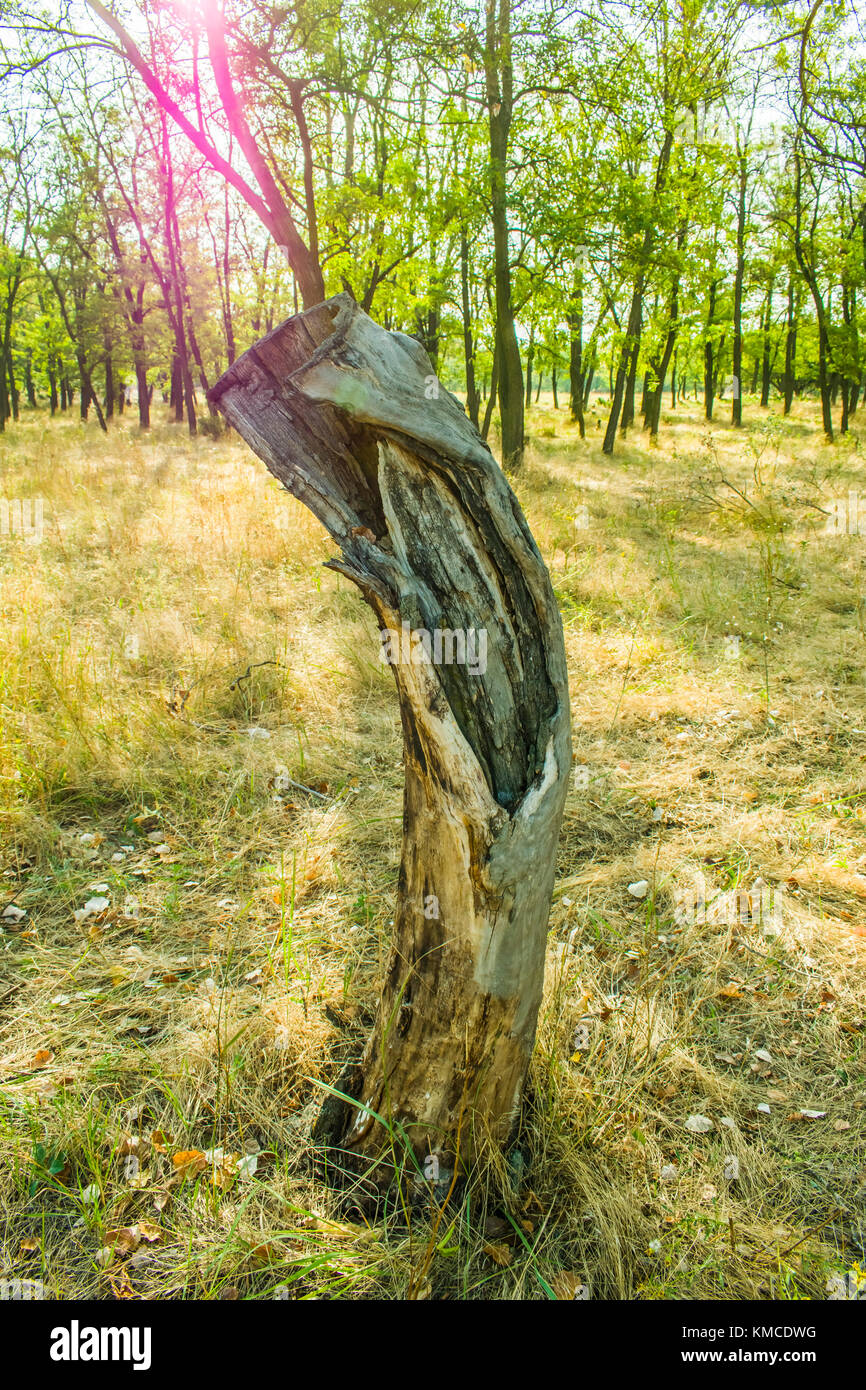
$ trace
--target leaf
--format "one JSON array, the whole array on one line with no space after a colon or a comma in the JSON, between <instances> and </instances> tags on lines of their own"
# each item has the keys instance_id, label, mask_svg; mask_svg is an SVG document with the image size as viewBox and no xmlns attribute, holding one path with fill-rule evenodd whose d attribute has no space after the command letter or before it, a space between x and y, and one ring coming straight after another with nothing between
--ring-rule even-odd
<instances>
[{"instance_id":1,"label":"leaf","mask_svg":"<svg viewBox=\"0 0 866 1390\"><path fill-rule=\"evenodd\" d=\"M251 1248L250 1252L251 1256L257 1263L264 1264L270 1264L278 1262L282 1258L283 1253L279 1246L273 1242L265 1241Z\"/></svg>"},{"instance_id":2,"label":"leaf","mask_svg":"<svg viewBox=\"0 0 866 1390\"><path fill-rule=\"evenodd\" d=\"M259 1156L257 1153L245 1155L238 1160L237 1167L237 1172L238 1176L241 1181L249 1181L255 1174L257 1169Z\"/></svg>"},{"instance_id":3,"label":"leaf","mask_svg":"<svg viewBox=\"0 0 866 1390\"><path fill-rule=\"evenodd\" d=\"M741 991L735 982L731 982L720 990L717 997L721 998L738 999L743 997Z\"/></svg>"},{"instance_id":4,"label":"leaf","mask_svg":"<svg viewBox=\"0 0 866 1390\"><path fill-rule=\"evenodd\" d=\"M138 1247L141 1238L139 1225L129 1227L122 1227L110 1230L105 1232L106 1245L112 1248L115 1253L122 1256L132 1252Z\"/></svg>"},{"instance_id":5,"label":"leaf","mask_svg":"<svg viewBox=\"0 0 866 1390\"><path fill-rule=\"evenodd\" d=\"M142 1239L150 1243L152 1243L162 1238L163 1232L159 1226L153 1223L146 1221L140 1221L138 1224L138 1229Z\"/></svg>"},{"instance_id":6,"label":"leaf","mask_svg":"<svg viewBox=\"0 0 866 1390\"><path fill-rule=\"evenodd\" d=\"M570 1301L589 1298L588 1289L580 1275L574 1271L562 1271L551 1278L550 1285L558 1300Z\"/></svg>"},{"instance_id":7,"label":"leaf","mask_svg":"<svg viewBox=\"0 0 866 1390\"><path fill-rule=\"evenodd\" d=\"M172 1156L172 1162L179 1175L188 1176L202 1172L207 1166L207 1162L204 1152L194 1149L187 1151L180 1151Z\"/></svg>"},{"instance_id":8,"label":"leaf","mask_svg":"<svg viewBox=\"0 0 866 1390\"><path fill-rule=\"evenodd\" d=\"M50 1064L54 1059L54 1053L49 1049L40 1049L35 1054L30 1063L32 1069L40 1069Z\"/></svg>"},{"instance_id":9,"label":"leaf","mask_svg":"<svg viewBox=\"0 0 866 1390\"><path fill-rule=\"evenodd\" d=\"M841 1133L851 1129L851 1124L849 1121L842 1119L837 1119L833 1125L833 1129L837 1132Z\"/></svg>"},{"instance_id":10,"label":"leaf","mask_svg":"<svg viewBox=\"0 0 866 1390\"><path fill-rule=\"evenodd\" d=\"M34 1237L27 1237L21 1241L19 1249L19 1254L23 1255L40 1251L40 1242L38 1238Z\"/></svg>"},{"instance_id":11,"label":"leaf","mask_svg":"<svg viewBox=\"0 0 866 1390\"><path fill-rule=\"evenodd\" d=\"M705 1133L710 1132L713 1128L713 1124L712 1120L705 1116L698 1114L693 1114L688 1117L684 1126L689 1132L696 1133Z\"/></svg>"},{"instance_id":12,"label":"leaf","mask_svg":"<svg viewBox=\"0 0 866 1390\"><path fill-rule=\"evenodd\" d=\"M502 1243L485 1243L482 1248L484 1253L490 1258L499 1266L506 1269L513 1262L513 1251L506 1245Z\"/></svg>"}]
</instances>

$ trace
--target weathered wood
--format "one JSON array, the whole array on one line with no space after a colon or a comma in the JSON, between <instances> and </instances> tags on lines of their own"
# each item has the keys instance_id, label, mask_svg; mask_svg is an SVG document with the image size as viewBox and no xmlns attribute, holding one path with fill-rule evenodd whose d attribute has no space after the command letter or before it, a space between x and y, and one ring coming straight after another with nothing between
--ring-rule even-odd
<instances>
[{"instance_id":1,"label":"weathered wood","mask_svg":"<svg viewBox=\"0 0 866 1390\"><path fill-rule=\"evenodd\" d=\"M358 1102L327 1107L327 1138L347 1155L377 1159L389 1142L373 1111L404 1128L417 1153L438 1152L446 1165L454 1159L459 1129L461 1154L471 1153L484 1133L506 1138L519 1101L536 1030L556 848L570 765L570 716L562 627L548 575L514 493L457 400L441 387L420 344L376 325L348 296L340 295L284 323L237 360L217 384L210 397L285 486L316 514L341 550L328 564L356 582L389 639L405 741L404 829L393 946L377 1023L363 1057L344 1087ZM457 632L465 635L476 660L461 662Z\"/></svg>"}]
</instances>

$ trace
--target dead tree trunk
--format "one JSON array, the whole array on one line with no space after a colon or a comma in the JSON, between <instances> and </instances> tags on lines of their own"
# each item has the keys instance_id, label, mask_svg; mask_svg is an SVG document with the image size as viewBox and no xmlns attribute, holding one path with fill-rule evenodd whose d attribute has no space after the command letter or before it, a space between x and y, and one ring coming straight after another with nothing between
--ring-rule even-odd
<instances>
[{"instance_id":1,"label":"dead tree trunk","mask_svg":"<svg viewBox=\"0 0 866 1390\"><path fill-rule=\"evenodd\" d=\"M393 1169L392 1136L399 1124L417 1156L435 1152L446 1167L476 1151L485 1135L502 1143L513 1124L534 1040L541 993L555 854L570 765L570 716L562 626L547 572L508 481L455 398L441 388L419 343L379 327L346 295L339 295L283 324L237 360L211 392L214 402L285 486L319 518L342 552L327 564L357 584L378 621L397 684L405 744L404 830L392 950L377 1021L362 1058L339 1086L348 1099L326 1106L316 1133L347 1168Z\"/></svg>"}]
</instances>

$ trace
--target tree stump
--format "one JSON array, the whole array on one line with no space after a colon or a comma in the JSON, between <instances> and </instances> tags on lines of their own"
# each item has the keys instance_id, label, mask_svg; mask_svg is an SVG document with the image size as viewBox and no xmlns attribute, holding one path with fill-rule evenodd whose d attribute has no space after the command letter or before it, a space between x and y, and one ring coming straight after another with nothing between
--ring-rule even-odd
<instances>
[{"instance_id":1,"label":"tree stump","mask_svg":"<svg viewBox=\"0 0 866 1390\"><path fill-rule=\"evenodd\" d=\"M318 517L342 552L327 564L356 583L376 615L396 681L404 738L405 781L402 855L397 888L393 947L376 1024L361 1060L342 1080L342 1098L325 1106L316 1131L346 1168L391 1169L410 1145L419 1161L434 1153L445 1170L476 1152L485 1136L502 1144L514 1123L533 1045L542 990L548 917L558 837L571 762L569 697L562 625L546 568L508 481L455 398L440 386L426 353L414 339L378 327L348 295L339 295L285 322L239 358L217 383L210 397L286 488Z\"/></svg>"}]
</instances>

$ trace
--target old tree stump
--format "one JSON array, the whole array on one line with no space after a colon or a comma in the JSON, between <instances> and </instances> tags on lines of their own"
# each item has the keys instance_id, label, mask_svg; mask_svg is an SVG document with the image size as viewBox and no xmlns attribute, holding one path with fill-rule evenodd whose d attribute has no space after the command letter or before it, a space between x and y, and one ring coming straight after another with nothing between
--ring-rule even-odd
<instances>
[{"instance_id":1,"label":"old tree stump","mask_svg":"<svg viewBox=\"0 0 866 1390\"><path fill-rule=\"evenodd\" d=\"M558 836L571 761L569 700L562 625L546 569L509 483L456 399L439 386L427 354L413 338L378 327L347 295L339 295L285 322L239 358L214 387L212 400L286 488L316 515L341 550L328 565L356 583L388 637L403 726L405 773L402 856L397 889L393 947L375 1027L360 1061L337 1087L347 1098L326 1103L317 1130L343 1168L393 1172L398 1125L419 1159L434 1152L446 1168L477 1151L484 1135L504 1143L514 1122L533 1045L542 990L547 926ZM468 641L474 660L461 660L461 638Z\"/></svg>"}]
</instances>

